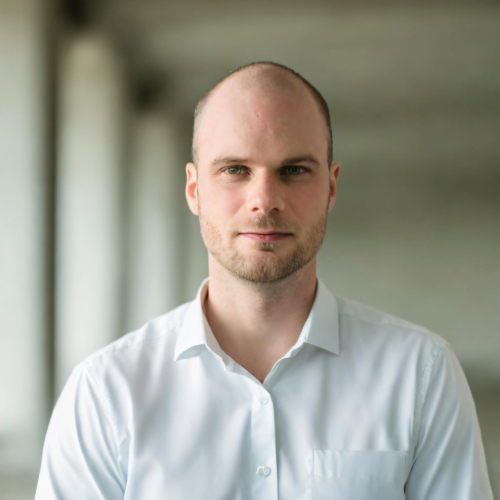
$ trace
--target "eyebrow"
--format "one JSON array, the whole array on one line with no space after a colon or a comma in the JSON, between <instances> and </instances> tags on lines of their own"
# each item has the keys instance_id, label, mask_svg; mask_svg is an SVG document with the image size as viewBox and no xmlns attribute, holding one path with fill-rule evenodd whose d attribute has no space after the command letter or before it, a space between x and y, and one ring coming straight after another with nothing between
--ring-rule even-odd
<instances>
[{"instance_id":1,"label":"eyebrow","mask_svg":"<svg viewBox=\"0 0 500 500\"><path fill-rule=\"evenodd\" d=\"M315 165L320 167L320 163L313 155L301 155L303 156L290 157L281 162L280 166L282 166L299 163L307 162ZM223 164L246 163L252 163L252 159L246 158L229 157L225 158L217 158L211 162L211 166L217 166Z\"/></svg>"}]
</instances>

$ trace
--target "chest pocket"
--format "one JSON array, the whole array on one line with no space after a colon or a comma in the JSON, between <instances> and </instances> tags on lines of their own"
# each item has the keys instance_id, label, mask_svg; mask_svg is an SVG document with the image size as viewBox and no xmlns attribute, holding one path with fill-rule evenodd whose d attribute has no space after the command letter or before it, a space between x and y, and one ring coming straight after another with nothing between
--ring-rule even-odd
<instances>
[{"instance_id":1,"label":"chest pocket","mask_svg":"<svg viewBox=\"0 0 500 500\"><path fill-rule=\"evenodd\" d=\"M314 449L313 457L312 500L404 500L404 488L406 464L406 452L393 450L356 451L346 450L324 450Z\"/></svg>"}]
</instances>

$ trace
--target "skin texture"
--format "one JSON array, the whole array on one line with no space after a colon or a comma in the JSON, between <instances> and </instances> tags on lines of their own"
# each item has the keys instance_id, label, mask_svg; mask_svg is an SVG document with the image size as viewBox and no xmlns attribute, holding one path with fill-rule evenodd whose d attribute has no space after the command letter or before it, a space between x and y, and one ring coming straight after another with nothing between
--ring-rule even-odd
<instances>
[{"instance_id":1,"label":"skin texture","mask_svg":"<svg viewBox=\"0 0 500 500\"><path fill-rule=\"evenodd\" d=\"M200 218L201 233L209 255L209 294L203 306L206 317L221 348L262 383L274 364L295 344L313 304L316 287L316 256L324 239L328 213L333 209L340 166L336 161L329 170L327 162L327 143L324 120L308 89L282 71L264 66L249 68L226 80L217 88L206 105L200 118L196 135L198 163L197 168L191 162L186 165L186 198L191 211ZM260 231L288 233L276 241L259 241L243 235Z\"/></svg>"}]
</instances>

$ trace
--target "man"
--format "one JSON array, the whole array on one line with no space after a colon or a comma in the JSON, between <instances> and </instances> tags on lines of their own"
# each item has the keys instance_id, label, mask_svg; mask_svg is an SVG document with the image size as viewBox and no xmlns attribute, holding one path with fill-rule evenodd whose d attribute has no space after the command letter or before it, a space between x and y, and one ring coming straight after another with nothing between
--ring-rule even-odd
<instances>
[{"instance_id":1,"label":"man","mask_svg":"<svg viewBox=\"0 0 500 500\"><path fill-rule=\"evenodd\" d=\"M316 275L316 256L324 237L328 214L334 206L340 164L333 162L328 108L320 94L294 71L273 63L254 63L231 73L202 98L194 115L193 162L187 165L186 199L192 212L199 216L202 235L208 251L209 277L202 282L195 299L152 321L94 354L74 370L57 404L47 433L36 499L227 500L261 499L423 500L493 500L474 403L465 376L451 347L442 337L422 327L345 298L333 296Z\"/></svg>"}]
</instances>

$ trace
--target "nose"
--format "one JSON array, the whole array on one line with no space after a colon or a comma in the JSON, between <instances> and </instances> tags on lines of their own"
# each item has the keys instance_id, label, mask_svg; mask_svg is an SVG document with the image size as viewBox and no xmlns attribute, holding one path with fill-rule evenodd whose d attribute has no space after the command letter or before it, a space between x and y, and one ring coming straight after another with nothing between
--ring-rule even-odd
<instances>
[{"instance_id":1,"label":"nose","mask_svg":"<svg viewBox=\"0 0 500 500\"><path fill-rule=\"evenodd\" d=\"M275 178L275 174L268 171L262 171L257 173L247 187L247 206L249 211L254 213L260 211L266 215L273 211L283 211L284 207L284 202L282 190L279 180Z\"/></svg>"}]
</instances>

